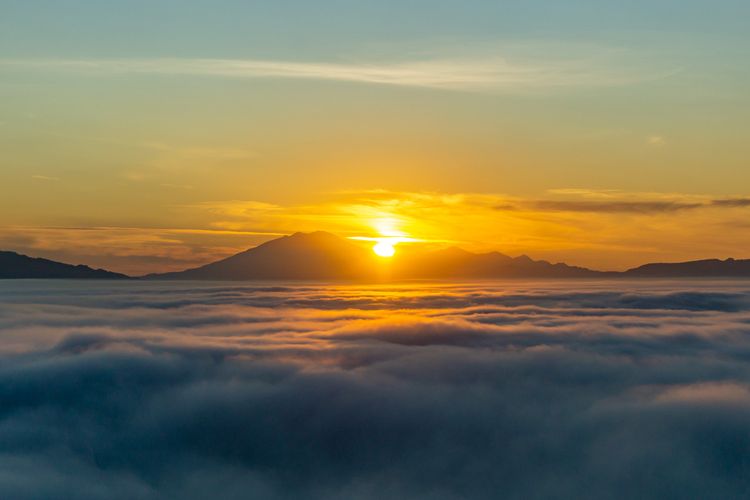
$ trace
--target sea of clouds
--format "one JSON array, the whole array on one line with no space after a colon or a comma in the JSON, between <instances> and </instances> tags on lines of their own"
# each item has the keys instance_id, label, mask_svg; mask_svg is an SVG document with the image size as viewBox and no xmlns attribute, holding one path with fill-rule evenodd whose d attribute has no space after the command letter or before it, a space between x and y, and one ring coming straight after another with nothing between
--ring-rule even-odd
<instances>
[{"instance_id":1,"label":"sea of clouds","mask_svg":"<svg viewBox=\"0 0 750 500\"><path fill-rule=\"evenodd\" d=\"M9 281L0 283L0 499L75 499L350 499L747 498L750 494L750 282L528 282L359 286L269 284Z\"/></svg>"}]
</instances>

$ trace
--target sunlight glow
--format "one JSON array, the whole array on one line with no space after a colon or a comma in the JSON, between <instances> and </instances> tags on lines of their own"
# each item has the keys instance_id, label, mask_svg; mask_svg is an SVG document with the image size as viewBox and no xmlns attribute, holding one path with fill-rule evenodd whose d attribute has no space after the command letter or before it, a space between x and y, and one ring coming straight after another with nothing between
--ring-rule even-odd
<instances>
[{"instance_id":1,"label":"sunlight glow","mask_svg":"<svg viewBox=\"0 0 750 500\"><path fill-rule=\"evenodd\" d=\"M392 257L395 253L395 249L394 245L391 241L387 240L383 240L378 242L373 246L373 250L375 254L381 257L388 258Z\"/></svg>"},{"instance_id":2,"label":"sunlight glow","mask_svg":"<svg viewBox=\"0 0 750 500\"><path fill-rule=\"evenodd\" d=\"M369 241L374 242L372 249L375 254L380 257L387 258L393 257L396 252L395 246L402 243L412 243L424 241L407 236L400 228L403 222L399 218L389 214L380 213L377 217L369 219L370 223L380 236L350 236L349 238L354 240Z\"/></svg>"},{"instance_id":3,"label":"sunlight glow","mask_svg":"<svg viewBox=\"0 0 750 500\"><path fill-rule=\"evenodd\" d=\"M391 216L382 216L372 221L372 225L380 235L387 237L392 237L392 238L405 236L403 232L399 228L401 221L395 217Z\"/></svg>"}]
</instances>

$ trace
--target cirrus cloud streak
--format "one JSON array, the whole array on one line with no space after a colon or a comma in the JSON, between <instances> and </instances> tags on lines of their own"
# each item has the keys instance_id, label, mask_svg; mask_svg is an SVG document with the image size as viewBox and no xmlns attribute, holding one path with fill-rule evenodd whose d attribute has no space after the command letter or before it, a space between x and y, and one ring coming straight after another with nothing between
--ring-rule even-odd
<instances>
[{"instance_id":1,"label":"cirrus cloud streak","mask_svg":"<svg viewBox=\"0 0 750 500\"><path fill-rule=\"evenodd\" d=\"M625 85L667 77L675 73L624 67L578 57L544 60L537 58L524 61L498 56L470 58L433 58L409 61L335 62L287 61L252 59L164 58L136 59L46 59L0 60L0 68L22 70L43 70L64 71L87 75L139 74L237 78L271 78L336 81L358 83L453 90L496 90L525 92L531 90L556 88Z\"/></svg>"}]
</instances>

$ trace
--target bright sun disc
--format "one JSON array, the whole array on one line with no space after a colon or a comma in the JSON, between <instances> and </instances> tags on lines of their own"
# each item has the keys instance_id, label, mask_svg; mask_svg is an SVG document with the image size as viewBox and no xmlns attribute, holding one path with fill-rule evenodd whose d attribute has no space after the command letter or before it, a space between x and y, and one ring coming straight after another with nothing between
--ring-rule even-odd
<instances>
[{"instance_id":1,"label":"bright sun disc","mask_svg":"<svg viewBox=\"0 0 750 500\"><path fill-rule=\"evenodd\" d=\"M380 241L373 246L373 250L375 254L381 257L392 257L395 253L395 249L393 244L389 242L385 241Z\"/></svg>"}]
</instances>

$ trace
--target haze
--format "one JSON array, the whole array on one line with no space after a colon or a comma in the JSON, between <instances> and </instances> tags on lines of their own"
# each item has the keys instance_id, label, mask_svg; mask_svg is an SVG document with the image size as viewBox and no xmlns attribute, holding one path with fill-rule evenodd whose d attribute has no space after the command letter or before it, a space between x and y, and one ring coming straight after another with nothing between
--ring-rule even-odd
<instances>
[{"instance_id":1,"label":"haze","mask_svg":"<svg viewBox=\"0 0 750 500\"><path fill-rule=\"evenodd\" d=\"M77 2L2 2L0 46L0 248L133 274L172 271L204 264L293 231L330 231L343 236L378 237L377 220L390 219L408 236L474 251L496 250L600 269L622 269L648 262L749 256L747 143L750 75L743 62L750 54L745 22L750 12L747 2L726 0L709 5L702 1L421 1L301 2L171 1Z\"/></svg>"}]
</instances>

